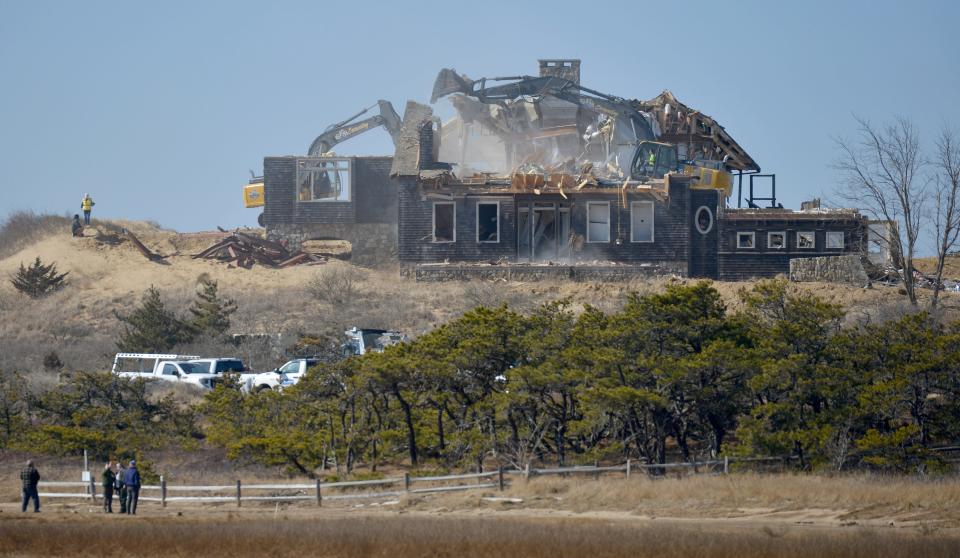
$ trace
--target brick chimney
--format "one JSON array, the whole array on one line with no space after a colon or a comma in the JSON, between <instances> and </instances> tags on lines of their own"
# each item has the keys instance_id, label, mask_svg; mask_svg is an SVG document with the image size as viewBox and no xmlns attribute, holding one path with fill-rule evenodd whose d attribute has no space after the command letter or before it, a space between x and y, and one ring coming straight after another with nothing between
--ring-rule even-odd
<instances>
[{"instance_id":1,"label":"brick chimney","mask_svg":"<svg viewBox=\"0 0 960 558\"><path fill-rule=\"evenodd\" d=\"M580 81L580 68L581 60L577 59L539 59L539 74L541 77L554 76L562 78L573 82L579 85Z\"/></svg>"}]
</instances>

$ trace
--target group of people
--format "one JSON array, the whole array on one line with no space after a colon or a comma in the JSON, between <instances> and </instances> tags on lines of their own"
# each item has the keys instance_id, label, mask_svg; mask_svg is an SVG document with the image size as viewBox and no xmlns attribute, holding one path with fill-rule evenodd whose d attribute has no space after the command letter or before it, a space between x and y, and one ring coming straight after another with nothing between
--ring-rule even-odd
<instances>
[{"instance_id":1,"label":"group of people","mask_svg":"<svg viewBox=\"0 0 960 558\"><path fill-rule=\"evenodd\" d=\"M103 491L104 512L113 514L112 502L115 493L120 500L120 514L126 514L135 515L141 486L141 478L135 461L131 460L126 468L120 463L108 462L101 476L101 483Z\"/></svg>"},{"instance_id":2,"label":"group of people","mask_svg":"<svg viewBox=\"0 0 960 558\"><path fill-rule=\"evenodd\" d=\"M73 237L82 236L82 233L84 225L90 225L90 218L93 207L95 203L89 193L85 193L81 201L81 207L84 217L84 223L81 224L79 214L75 214L73 218L72 229Z\"/></svg>"},{"instance_id":3,"label":"group of people","mask_svg":"<svg viewBox=\"0 0 960 558\"><path fill-rule=\"evenodd\" d=\"M120 513L125 514L135 515L141 486L141 477L134 460L129 461L129 467L125 467L120 463L116 463L111 460L106 465L101 477L101 484L103 491L103 508L106 513L113 513L113 498L115 493L120 501ZM38 484L40 480L40 475L32 460L28 460L20 475L22 483L22 512L26 512L30 501L33 500L33 509L35 513L40 511Z\"/></svg>"}]
</instances>

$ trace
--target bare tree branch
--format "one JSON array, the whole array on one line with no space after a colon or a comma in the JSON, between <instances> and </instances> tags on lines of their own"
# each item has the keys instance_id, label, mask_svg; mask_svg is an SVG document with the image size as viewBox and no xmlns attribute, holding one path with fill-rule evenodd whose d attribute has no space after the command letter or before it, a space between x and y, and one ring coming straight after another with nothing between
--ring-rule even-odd
<instances>
[{"instance_id":1,"label":"bare tree branch","mask_svg":"<svg viewBox=\"0 0 960 558\"><path fill-rule=\"evenodd\" d=\"M927 183L920 174L924 167L918 132L907 118L899 117L892 123L880 128L875 127L866 119L854 116L858 126L857 141L835 139L840 154L833 166L843 177L843 188L839 195L875 218L893 223L886 241L891 252L902 260L902 265L897 271L903 282L911 303L916 304L913 257L923 223L924 210L929 198Z\"/></svg>"},{"instance_id":2,"label":"bare tree branch","mask_svg":"<svg viewBox=\"0 0 960 558\"><path fill-rule=\"evenodd\" d=\"M947 256L957 247L960 234L960 185L960 146L956 130L945 125L936 143L936 157L934 161L934 195L935 207L934 216L935 238L937 245L937 254L934 291L930 306L936 307L942 286L942 277Z\"/></svg>"}]
</instances>

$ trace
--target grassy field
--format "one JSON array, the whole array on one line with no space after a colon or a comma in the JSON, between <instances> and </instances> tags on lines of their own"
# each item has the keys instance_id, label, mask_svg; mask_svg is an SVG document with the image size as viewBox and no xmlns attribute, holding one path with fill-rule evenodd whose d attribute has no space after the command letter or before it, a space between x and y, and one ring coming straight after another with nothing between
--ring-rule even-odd
<instances>
[{"instance_id":1,"label":"grassy field","mask_svg":"<svg viewBox=\"0 0 960 558\"><path fill-rule=\"evenodd\" d=\"M896 477L733 473L727 476L653 479L643 477L559 478L514 479L507 491L481 490L453 494L407 495L394 500L325 502L323 509L307 503L246 503L239 509L230 504L172 503L166 508L142 501L138 517L106 516L89 502L44 500L42 514L22 514L10 499L0 506L0 555L23 556L456 556L630 556L667 558L675 556L798 556L960 556L960 482L955 478L927 479ZM514 501L489 501L489 497L510 497Z\"/></svg>"},{"instance_id":2,"label":"grassy field","mask_svg":"<svg viewBox=\"0 0 960 558\"><path fill-rule=\"evenodd\" d=\"M707 521L697 522L508 516L469 517L437 514L323 515L311 518L284 519L267 514L260 519L229 519L200 517L82 519L8 516L0 520L0 554L21 557L44 556L84 557L89 556L192 556L219 557L265 556L308 556L471 557L475 556L586 557L628 556L665 558L694 556L741 557L779 556L805 558L834 556L857 557L903 556L918 557L958 556L960 539L956 533L899 531L858 527L832 528L799 525L729 524Z\"/></svg>"}]
</instances>

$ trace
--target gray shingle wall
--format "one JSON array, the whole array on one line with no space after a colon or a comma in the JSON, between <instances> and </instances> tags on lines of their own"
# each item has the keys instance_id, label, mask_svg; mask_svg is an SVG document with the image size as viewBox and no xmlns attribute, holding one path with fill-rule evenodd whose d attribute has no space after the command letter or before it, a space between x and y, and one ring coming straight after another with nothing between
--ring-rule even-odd
<instances>
[{"instance_id":1,"label":"gray shingle wall","mask_svg":"<svg viewBox=\"0 0 960 558\"><path fill-rule=\"evenodd\" d=\"M863 219L837 217L830 219L788 219L782 218L760 219L720 219L718 261L719 278L725 280L743 280L761 277L771 277L781 274L788 274L790 270L789 260L796 258L831 256L863 253L866 245L865 223ZM827 231L842 231L844 235L844 249L826 249L826 235ZM815 232L815 247L811 249L797 249L797 232ZM755 247L751 249L737 249L737 232L755 232ZM772 249L768 247L768 236L769 232L786 232L786 247L782 249Z\"/></svg>"}]
</instances>

